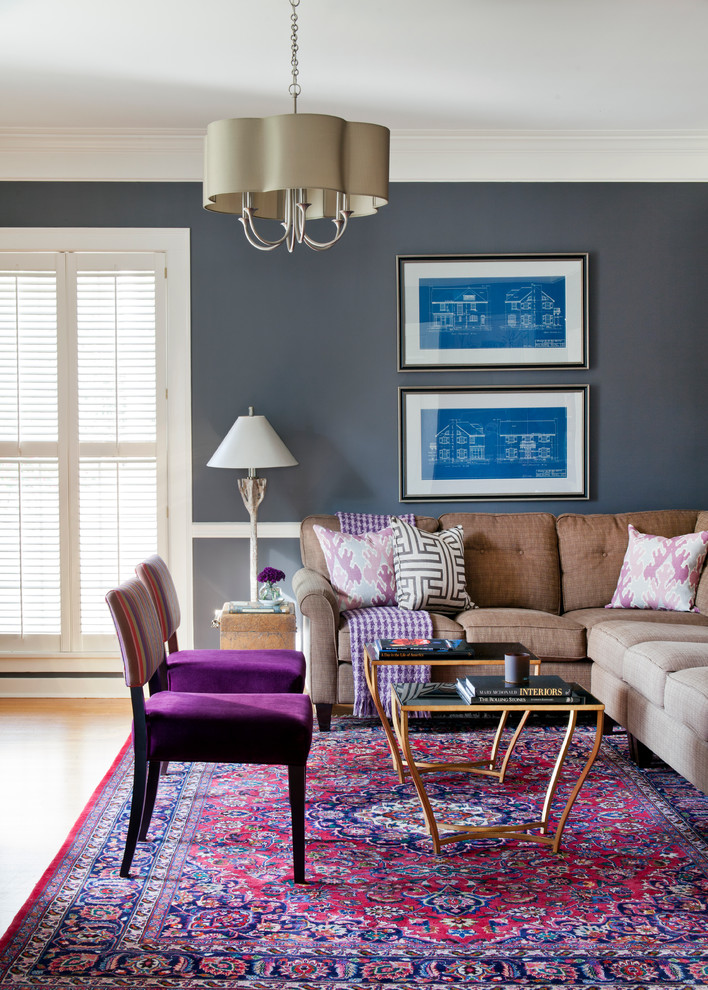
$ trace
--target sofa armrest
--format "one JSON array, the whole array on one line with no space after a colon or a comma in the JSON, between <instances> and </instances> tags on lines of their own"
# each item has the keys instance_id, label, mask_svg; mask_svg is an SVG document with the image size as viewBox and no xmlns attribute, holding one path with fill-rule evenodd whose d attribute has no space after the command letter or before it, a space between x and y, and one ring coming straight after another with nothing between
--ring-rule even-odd
<instances>
[{"instance_id":1,"label":"sofa armrest","mask_svg":"<svg viewBox=\"0 0 708 990\"><path fill-rule=\"evenodd\" d=\"M310 692L313 703L335 704L338 699L338 656L337 633L339 621L339 611L336 597L330 582L316 571L303 567L293 575L292 585L300 610L310 620L310 653L309 658Z\"/></svg>"}]
</instances>

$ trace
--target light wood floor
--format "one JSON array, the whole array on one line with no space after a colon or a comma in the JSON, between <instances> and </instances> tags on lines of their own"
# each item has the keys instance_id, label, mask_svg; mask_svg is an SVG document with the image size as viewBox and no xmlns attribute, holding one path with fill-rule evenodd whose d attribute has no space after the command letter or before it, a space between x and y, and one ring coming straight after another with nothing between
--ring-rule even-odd
<instances>
[{"instance_id":1,"label":"light wood floor","mask_svg":"<svg viewBox=\"0 0 708 990\"><path fill-rule=\"evenodd\" d=\"M5 931L58 850L130 733L131 716L129 700L79 699L0 699L0 792L2 799L0 818L0 934Z\"/></svg>"}]
</instances>

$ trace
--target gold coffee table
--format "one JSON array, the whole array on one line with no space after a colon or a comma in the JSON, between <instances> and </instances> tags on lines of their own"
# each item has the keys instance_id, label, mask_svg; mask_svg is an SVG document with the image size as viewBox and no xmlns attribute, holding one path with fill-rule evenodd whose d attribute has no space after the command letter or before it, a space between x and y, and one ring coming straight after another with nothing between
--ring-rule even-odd
<instances>
[{"instance_id":1,"label":"gold coffee table","mask_svg":"<svg viewBox=\"0 0 708 990\"><path fill-rule=\"evenodd\" d=\"M387 717L379 692L377 669L384 666L421 665L432 667L471 667L497 665L503 666L505 654L520 653L529 655L530 670L532 674L538 674L540 670L541 660L534 654L519 642L474 643L475 658L452 658L444 655L412 657L408 657L404 660L377 657L373 644L366 644L364 651L364 673L374 705L381 721L390 750L393 766L399 776L399 781L403 782L407 773L405 762L402 758L395 736Z\"/></svg>"},{"instance_id":2,"label":"gold coffee table","mask_svg":"<svg viewBox=\"0 0 708 990\"><path fill-rule=\"evenodd\" d=\"M379 697L375 668L382 662L371 658L368 647L365 651L365 671L371 692L392 752L394 766L401 782L409 775L419 797L427 830L431 837L435 855L445 844L482 838L514 838L550 846L555 853L559 851L566 820L595 760L601 744L604 705L578 685L573 685L573 697L566 702L541 702L527 699L519 702L466 704L457 696L426 695L420 690L430 685L418 685L419 698L413 685L393 685L391 689L392 731ZM567 727L548 781L541 811L537 819L502 825L473 825L463 822L438 821L423 782L424 774L442 771L459 771L487 776L503 783L515 746L532 713L568 713ZM444 761L426 762L417 760L412 750L408 727L409 714L416 712L441 713L499 713L499 722L489 754L480 760L449 762ZM580 712L593 712L597 716L594 743L561 812L554 825L551 820L551 808L566 758L571 745ZM502 739L509 717L514 711L522 715L501 759L500 752ZM483 644L487 654L502 647L501 657L513 647L520 652L520 644ZM489 664L492 660L489 655L483 657L475 643L476 662ZM433 660L432 665L444 665L444 661ZM422 659L415 663L431 663L430 659ZM441 829L452 834L441 835Z\"/></svg>"}]
</instances>

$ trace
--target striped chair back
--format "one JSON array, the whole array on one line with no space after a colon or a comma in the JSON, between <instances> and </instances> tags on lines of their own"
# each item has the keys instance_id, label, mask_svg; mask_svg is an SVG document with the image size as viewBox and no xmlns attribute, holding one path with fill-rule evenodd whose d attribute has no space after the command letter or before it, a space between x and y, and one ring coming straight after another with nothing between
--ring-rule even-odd
<instances>
[{"instance_id":1,"label":"striped chair back","mask_svg":"<svg viewBox=\"0 0 708 990\"><path fill-rule=\"evenodd\" d=\"M136 574L149 593L158 616L164 644L168 642L178 629L181 618L180 608L176 589L170 572L164 560L158 555L154 555L137 565Z\"/></svg>"},{"instance_id":2,"label":"striped chair back","mask_svg":"<svg viewBox=\"0 0 708 990\"><path fill-rule=\"evenodd\" d=\"M157 614L147 589L137 579L130 579L107 593L106 600L112 616L120 645L124 667L126 684L130 687L139 687L148 682L164 660L164 646Z\"/></svg>"}]
</instances>

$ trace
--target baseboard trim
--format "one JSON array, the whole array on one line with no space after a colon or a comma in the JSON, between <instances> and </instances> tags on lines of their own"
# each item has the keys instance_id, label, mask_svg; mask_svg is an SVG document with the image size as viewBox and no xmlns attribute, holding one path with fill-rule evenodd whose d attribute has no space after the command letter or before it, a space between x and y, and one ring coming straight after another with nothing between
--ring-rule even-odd
<instances>
[{"instance_id":1,"label":"baseboard trim","mask_svg":"<svg viewBox=\"0 0 708 990\"><path fill-rule=\"evenodd\" d=\"M100 674L87 675L67 673L62 674L32 673L23 674L3 673L0 677L0 697L15 698L127 698L127 689L122 675Z\"/></svg>"}]
</instances>

